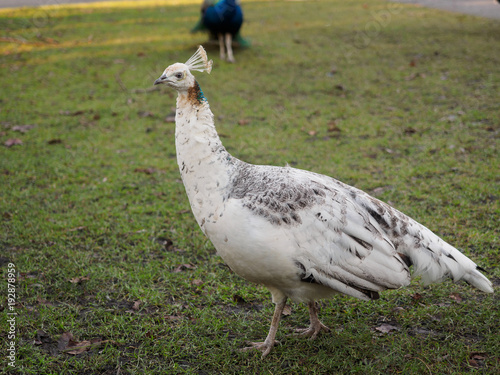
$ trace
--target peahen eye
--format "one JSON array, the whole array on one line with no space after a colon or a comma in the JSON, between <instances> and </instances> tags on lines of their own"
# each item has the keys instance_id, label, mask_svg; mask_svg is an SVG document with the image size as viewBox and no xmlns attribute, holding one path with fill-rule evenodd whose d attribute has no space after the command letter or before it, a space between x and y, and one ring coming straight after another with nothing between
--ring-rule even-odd
<instances>
[{"instance_id":1,"label":"peahen eye","mask_svg":"<svg viewBox=\"0 0 500 375\"><path fill-rule=\"evenodd\" d=\"M175 76L178 80L179 79L183 78L183 74L179 72L180 73L176 73Z\"/></svg>"}]
</instances>

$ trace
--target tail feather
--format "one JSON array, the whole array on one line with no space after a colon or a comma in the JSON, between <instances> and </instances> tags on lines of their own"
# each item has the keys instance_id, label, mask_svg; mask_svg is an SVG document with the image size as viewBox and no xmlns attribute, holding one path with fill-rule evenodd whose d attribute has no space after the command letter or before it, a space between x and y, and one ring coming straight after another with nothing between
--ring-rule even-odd
<instances>
[{"instance_id":1,"label":"tail feather","mask_svg":"<svg viewBox=\"0 0 500 375\"><path fill-rule=\"evenodd\" d=\"M409 256L414 267L413 273L413 277L421 276L424 284L439 283L449 278L456 282L463 280L475 287L487 293L493 293L493 289L492 284L482 273L478 271L479 267L470 259L458 250L433 234L434 240L427 247L416 252L406 253Z\"/></svg>"},{"instance_id":2,"label":"tail feather","mask_svg":"<svg viewBox=\"0 0 500 375\"><path fill-rule=\"evenodd\" d=\"M481 273L480 273L477 269L464 275L463 280L477 288L487 293L493 293L494 291L492 285L492 283Z\"/></svg>"},{"instance_id":3,"label":"tail feather","mask_svg":"<svg viewBox=\"0 0 500 375\"><path fill-rule=\"evenodd\" d=\"M450 278L456 282L463 280L483 291L489 293L493 292L492 283L483 275L479 272L480 268L470 259L454 247L443 240L426 227L392 207L357 190L353 190L356 201L370 219L369 225L380 233L383 237L392 242L400 258L408 267L412 266L412 277L421 276L423 284L438 283Z\"/></svg>"}]
</instances>

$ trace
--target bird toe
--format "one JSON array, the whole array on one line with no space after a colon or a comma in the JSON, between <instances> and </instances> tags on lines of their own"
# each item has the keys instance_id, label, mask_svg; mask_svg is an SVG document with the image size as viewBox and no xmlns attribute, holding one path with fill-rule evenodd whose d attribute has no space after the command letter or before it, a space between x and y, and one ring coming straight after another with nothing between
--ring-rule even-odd
<instances>
[{"instance_id":1,"label":"bird toe","mask_svg":"<svg viewBox=\"0 0 500 375\"><path fill-rule=\"evenodd\" d=\"M307 328L299 328L295 330L295 335L296 335L304 337L308 337L312 340L314 340L322 331L326 332L330 332L332 330L331 329L320 322L318 325L312 325Z\"/></svg>"},{"instance_id":2,"label":"bird toe","mask_svg":"<svg viewBox=\"0 0 500 375\"><path fill-rule=\"evenodd\" d=\"M274 346L275 343L280 343L276 340L272 341L274 342L268 342L267 340L263 342L247 342L250 346L240 349L241 352L245 352L247 351L256 349L262 352L262 358L265 358L270 352Z\"/></svg>"}]
</instances>

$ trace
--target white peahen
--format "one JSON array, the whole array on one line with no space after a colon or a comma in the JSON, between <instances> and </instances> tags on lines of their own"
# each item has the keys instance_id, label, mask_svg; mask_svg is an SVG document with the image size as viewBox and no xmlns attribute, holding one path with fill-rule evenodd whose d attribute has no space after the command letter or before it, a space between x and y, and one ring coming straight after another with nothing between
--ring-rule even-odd
<instances>
[{"instance_id":1,"label":"white peahen","mask_svg":"<svg viewBox=\"0 0 500 375\"><path fill-rule=\"evenodd\" d=\"M166 69L154 84L166 84L178 92L175 137L178 164L193 213L200 227L232 270L247 280L268 287L276 307L268 335L264 342L254 343L247 349L258 348L266 356L272 349L281 315L287 299L308 303L311 325L302 333L313 338L322 330L329 331L318 319L315 301L340 293L366 300L377 299L382 290L400 288L409 285L412 276L420 275L425 284L439 282L449 277L455 281L463 280L485 292L493 292L492 283L479 272L476 264L425 227L399 211L359 190L327 176L289 167L251 165L239 160L228 153L220 141L214 125L214 118L207 101L191 71L211 72L212 62L208 60L204 49L200 46L196 53L184 64L177 62Z\"/></svg>"}]
</instances>

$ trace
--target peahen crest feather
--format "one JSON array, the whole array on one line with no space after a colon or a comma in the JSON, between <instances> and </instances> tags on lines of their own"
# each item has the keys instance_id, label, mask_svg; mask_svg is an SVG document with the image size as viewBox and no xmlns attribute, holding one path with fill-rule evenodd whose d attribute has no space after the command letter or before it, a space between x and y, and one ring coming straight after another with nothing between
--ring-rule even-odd
<instances>
[{"instance_id":1,"label":"peahen crest feather","mask_svg":"<svg viewBox=\"0 0 500 375\"><path fill-rule=\"evenodd\" d=\"M212 67L213 61L208 59L207 55L203 47L200 45L197 50L189 59L185 64L191 71L194 70L202 72L206 71L206 72L210 74Z\"/></svg>"}]
</instances>

